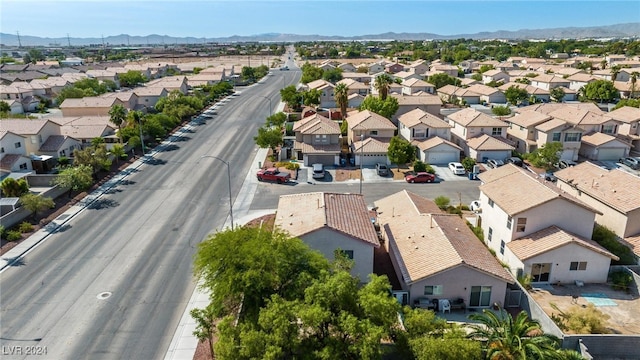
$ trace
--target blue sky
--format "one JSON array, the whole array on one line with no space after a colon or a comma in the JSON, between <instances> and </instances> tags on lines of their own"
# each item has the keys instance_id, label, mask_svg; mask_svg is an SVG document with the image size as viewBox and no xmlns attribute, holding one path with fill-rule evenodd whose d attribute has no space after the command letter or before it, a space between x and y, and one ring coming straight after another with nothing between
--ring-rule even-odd
<instances>
[{"instance_id":1,"label":"blue sky","mask_svg":"<svg viewBox=\"0 0 640 360\"><path fill-rule=\"evenodd\" d=\"M442 35L469 34L485 31L597 26L640 21L640 1L591 1L587 0L559 1L526 1L522 0L496 1L424 1L366 0L324 1L319 0L259 1L226 1L110 0L64 1L0 0L0 32L46 37L96 37L123 34L143 36L153 34L173 36L214 37L276 33L335 35L353 36L389 32L424 32Z\"/></svg>"}]
</instances>

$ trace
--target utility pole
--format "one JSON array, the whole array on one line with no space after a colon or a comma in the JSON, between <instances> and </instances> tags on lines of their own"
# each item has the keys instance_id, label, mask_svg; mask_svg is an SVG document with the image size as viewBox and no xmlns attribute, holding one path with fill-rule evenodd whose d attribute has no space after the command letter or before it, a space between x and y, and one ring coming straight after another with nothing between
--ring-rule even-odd
<instances>
[{"instance_id":1,"label":"utility pole","mask_svg":"<svg viewBox=\"0 0 640 360\"><path fill-rule=\"evenodd\" d=\"M70 40L69 32L68 34L67 32L68 47L71 47Z\"/></svg>"},{"instance_id":2,"label":"utility pole","mask_svg":"<svg viewBox=\"0 0 640 360\"><path fill-rule=\"evenodd\" d=\"M18 47L20 48L22 47L21 42L19 31L16 31L17 36L18 40Z\"/></svg>"}]
</instances>

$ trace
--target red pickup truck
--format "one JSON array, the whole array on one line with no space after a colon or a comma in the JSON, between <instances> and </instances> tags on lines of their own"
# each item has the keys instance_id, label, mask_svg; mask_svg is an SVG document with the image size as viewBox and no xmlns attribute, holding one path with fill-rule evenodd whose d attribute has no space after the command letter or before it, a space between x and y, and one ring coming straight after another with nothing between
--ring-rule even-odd
<instances>
[{"instance_id":1,"label":"red pickup truck","mask_svg":"<svg viewBox=\"0 0 640 360\"><path fill-rule=\"evenodd\" d=\"M290 174L287 172L281 172L276 168L268 168L266 169L262 169L257 172L257 177L258 181L274 181L280 184L288 182L290 179Z\"/></svg>"}]
</instances>

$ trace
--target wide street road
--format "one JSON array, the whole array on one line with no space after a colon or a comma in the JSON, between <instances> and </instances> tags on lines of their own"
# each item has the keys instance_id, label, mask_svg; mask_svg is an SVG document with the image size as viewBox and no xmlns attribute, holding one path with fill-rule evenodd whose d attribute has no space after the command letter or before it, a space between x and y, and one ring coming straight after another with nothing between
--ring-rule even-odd
<instances>
[{"instance_id":1,"label":"wide street road","mask_svg":"<svg viewBox=\"0 0 640 360\"><path fill-rule=\"evenodd\" d=\"M27 357L37 359L160 359L164 357L180 318L194 289L192 259L196 244L224 224L229 212L229 201L226 165L213 158L199 158L203 155L218 156L231 164L232 192L235 200L257 149L253 139L269 112L269 106L278 104L280 88L298 82L300 71L276 71L261 83L248 88L239 88L241 95L231 98L219 107L214 118L181 135L173 145L155 155L114 189L72 219L63 231L53 234L14 266L6 269L0 276L0 346L0 357L4 359L25 359L26 349L34 345L46 350L46 355ZM10 356L8 352L21 346L22 355Z\"/></svg>"}]
</instances>

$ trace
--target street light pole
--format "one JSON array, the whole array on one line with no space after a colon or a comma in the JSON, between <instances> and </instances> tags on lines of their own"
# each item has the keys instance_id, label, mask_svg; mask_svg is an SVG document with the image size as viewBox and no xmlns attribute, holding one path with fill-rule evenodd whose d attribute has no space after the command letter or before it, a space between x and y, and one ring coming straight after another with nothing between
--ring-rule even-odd
<instances>
[{"instance_id":1,"label":"street light pole","mask_svg":"<svg viewBox=\"0 0 640 360\"><path fill-rule=\"evenodd\" d=\"M142 118L136 113L134 113L134 117L137 117L138 119L139 125L139 129L142 152L142 156L146 155L145 154L145 147L143 138L142 127Z\"/></svg>"},{"instance_id":2,"label":"street light pole","mask_svg":"<svg viewBox=\"0 0 640 360\"><path fill-rule=\"evenodd\" d=\"M360 135L361 143L361 150L360 169L361 173L360 175L359 194L362 194L362 190L363 174L363 151L364 145L363 141L364 137L364 133Z\"/></svg>"},{"instance_id":3,"label":"street light pole","mask_svg":"<svg viewBox=\"0 0 640 360\"><path fill-rule=\"evenodd\" d=\"M258 96L268 100L269 102L269 116L272 115L272 106L271 99L265 96Z\"/></svg>"},{"instance_id":4,"label":"street light pole","mask_svg":"<svg viewBox=\"0 0 640 360\"><path fill-rule=\"evenodd\" d=\"M233 207L232 195L231 186L230 167L230 163L216 156L210 155L202 155L201 158L213 158L218 160L225 164L227 167L228 179L229 201L229 208L231 227L232 231L234 228Z\"/></svg>"}]
</instances>

